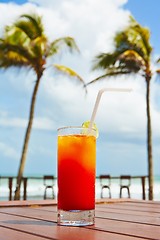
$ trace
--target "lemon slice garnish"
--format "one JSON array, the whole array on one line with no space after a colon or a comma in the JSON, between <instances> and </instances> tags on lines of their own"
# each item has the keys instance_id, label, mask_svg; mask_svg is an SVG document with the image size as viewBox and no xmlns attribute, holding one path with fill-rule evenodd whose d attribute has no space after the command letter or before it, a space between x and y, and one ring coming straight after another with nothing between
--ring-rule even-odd
<instances>
[{"instance_id":1,"label":"lemon slice garnish","mask_svg":"<svg viewBox=\"0 0 160 240\"><path fill-rule=\"evenodd\" d=\"M93 123L92 130L93 128L96 132L96 138L98 138L99 134L98 128L97 127L95 123ZM89 129L90 121L85 121L82 125L82 127L87 129L88 127ZM93 135L95 135L94 133Z\"/></svg>"}]
</instances>

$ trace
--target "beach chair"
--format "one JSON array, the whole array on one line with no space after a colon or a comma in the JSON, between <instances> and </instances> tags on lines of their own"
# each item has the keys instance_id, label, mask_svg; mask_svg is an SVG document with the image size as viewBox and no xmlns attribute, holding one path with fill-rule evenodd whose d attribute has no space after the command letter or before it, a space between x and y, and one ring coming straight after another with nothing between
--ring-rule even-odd
<instances>
[{"instance_id":1,"label":"beach chair","mask_svg":"<svg viewBox=\"0 0 160 240\"><path fill-rule=\"evenodd\" d=\"M44 199L47 199L47 190L50 189L52 190L52 198L54 199L55 198L54 189L54 176L50 175L44 175L43 179L45 188L44 191Z\"/></svg>"},{"instance_id":2,"label":"beach chair","mask_svg":"<svg viewBox=\"0 0 160 240\"><path fill-rule=\"evenodd\" d=\"M101 187L101 198L103 198L103 195L104 189L108 189L109 198L111 198L111 192L110 188L111 184L111 179L110 175L101 175L99 176Z\"/></svg>"},{"instance_id":3,"label":"beach chair","mask_svg":"<svg viewBox=\"0 0 160 240\"><path fill-rule=\"evenodd\" d=\"M126 189L128 194L128 198L130 198L130 190L131 180L131 176L129 175L121 175L120 178L120 198L122 198L122 193L123 189Z\"/></svg>"}]
</instances>

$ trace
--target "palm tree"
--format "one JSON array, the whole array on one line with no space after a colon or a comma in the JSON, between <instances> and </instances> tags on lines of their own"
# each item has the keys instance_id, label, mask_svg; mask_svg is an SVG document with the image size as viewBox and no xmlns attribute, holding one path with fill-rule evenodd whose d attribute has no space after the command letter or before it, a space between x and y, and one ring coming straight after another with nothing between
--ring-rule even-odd
<instances>
[{"instance_id":1,"label":"palm tree","mask_svg":"<svg viewBox=\"0 0 160 240\"><path fill-rule=\"evenodd\" d=\"M125 75L130 74L139 74L145 78L146 86L146 101L147 123L147 142L148 164L149 190L149 200L153 200L153 170L152 147L152 135L151 126L150 103L150 85L151 79L153 74L151 70L151 58L152 48L150 44L150 32L148 28L143 27L138 23L137 23L133 17L130 17L130 21L128 26L122 31L116 34L114 40L115 48L112 53L101 53L95 57L93 66L93 70L98 69L104 69L104 74L100 76L88 83L89 84L94 83L98 81L107 77L115 76L123 74Z\"/></svg>"},{"instance_id":2,"label":"palm tree","mask_svg":"<svg viewBox=\"0 0 160 240\"><path fill-rule=\"evenodd\" d=\"M59 38L51 42L47 38L44 32L44 28L42 22L42 17L35 14L27 15L29 14L25 14L20 16L16 22L10 26L7 26L5 29L3 38L0 39L0 67L6 69L12 66L17 67L26 67L33 70L36 75L36 80L32 95L30 109L28 125L26 130L18 173L17 177L17 181L14 199L16 200L20 199L20 187L23 175L27 154L28 147L32 126L34 115L35 106L37 94L39 87L40 82L44 72L47 67L46 65L48 58L59 53L62 48L66 47L70 50L79 50L73 38L68 36L66 37ZM84 84L84 83L80 76L73 71L69 68L64 66L55 64L55 68L64 72L76 78Z\"/></svg>"}]
</instances>

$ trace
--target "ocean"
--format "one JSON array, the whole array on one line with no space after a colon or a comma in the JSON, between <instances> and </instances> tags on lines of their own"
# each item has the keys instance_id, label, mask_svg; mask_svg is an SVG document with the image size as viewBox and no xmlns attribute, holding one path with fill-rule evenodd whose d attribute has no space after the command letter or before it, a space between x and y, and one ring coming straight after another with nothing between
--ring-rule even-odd
<instances>
[{"instance_id":1,"label":"ocean","mask_svg":"<svg viewBox=\"0 0 160 240\"><path fill-rule=\"evenodd\" d=\"M27 200L31 200L35 199L36 200L43 199L44 195L44 191L45 187L42 178L35 179L30 178L28 179L27 188ZM130 188L131 198L136 199L142 199L142 191L141 180L139 179L132 179ZM0 178L0 201L8 200L9 195L8 180L9 179ZM112 179L111 182L111 197L114 198L119 198L120 188L120 184L119 179ZM160 201L160 176L155 176L154 181L154 200L156 201ZM99 199L100 197L101 191L101 187L99 179L96 179L96 198ZM57 180L54 180L54 185L55 199L57 196ZM147 179L145 188L146 192L146 199L148 199L148 188ZM14 191L16 183L15 178L13 181L13 188L12 200L14 195ZM51 191L49 188L47 191L47 197L50 198L51 196ZM108 197L108 192L106 188L104 191L104 197ZM126 193L124 189L123 193L123 197L127 197L127 191ZM23 194L23 187L22 185L21 194L22 196Z\"/></svg>"}]
</instances>

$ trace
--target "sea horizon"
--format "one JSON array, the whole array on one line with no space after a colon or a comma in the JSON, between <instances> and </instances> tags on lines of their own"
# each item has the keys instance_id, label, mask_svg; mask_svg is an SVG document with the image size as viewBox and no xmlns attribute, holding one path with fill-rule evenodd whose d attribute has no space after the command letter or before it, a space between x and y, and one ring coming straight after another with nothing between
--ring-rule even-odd
<instances>
[{"instance_id":1,"label":"sea horizon","mask_svg":"<svg viewBox=\"0 0 160 240\"><path fill-rule=\"evenodd\" d=\"M43 181L43 177L42 175L32 176L34 175L30 176L27 175L23 177L28 177L27 188L27 200L37 200L44 199L44 191L45 187ZM135 179L133 178L131 181L130 191L131 195L131 198L136 199L142 199L142 188L141 179ZM0 201L4 201L8 200L9 196L8 179L4 177L9 177L9 175L1 175L0 178ZM114 198L119 198L120 190L120 183L119 179L112 179L111 182L111 197ZM154 200L156 201L160 201L160 175L155 175L154 178ZM96 182L96 191L95 198L98 199L101 197L101 187L100 182L98 177L97 175ZM55 198L57 198L57 180L55 176L54 184L54 188ZM14 192L16 184L16 179L15 177L13 181L12 192L12 200L14 196ZM148 182L146 179L145 189L146 195L146 199L148 199ZM109 197L109 195L107 189L105 189L104 193L104 197ZM128 197L127 193L124 188L122 197ZM51 192L52 191L48 190L47 195L48 198L51 198ZM21 192L21 196L23 196L23 183L22 185ZM134 175L130 175L132 176L134 177ZM16 176L11 176L14 177Z\"/></svg>"}]
</instances>

